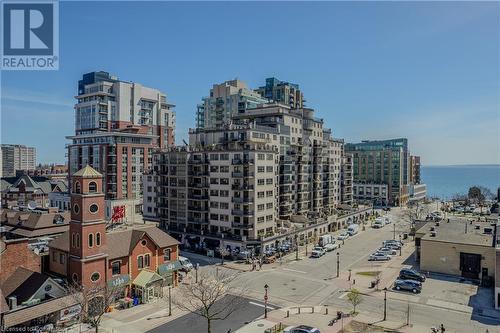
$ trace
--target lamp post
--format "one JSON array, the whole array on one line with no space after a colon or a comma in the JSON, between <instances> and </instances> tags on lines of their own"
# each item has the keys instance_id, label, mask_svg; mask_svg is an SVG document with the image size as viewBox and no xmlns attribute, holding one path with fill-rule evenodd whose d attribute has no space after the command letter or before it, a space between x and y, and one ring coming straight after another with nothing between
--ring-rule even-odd
<instances>
[{"instance_id":1,"label":"lamp post","mask_svg":"<svg viewBox=\"0 0 500 333\"><path fill-rule=\"evenodd\" d=\"M393 238L395 241L395 237L396 229L395 231L396 227L396 225L394 222L393 227Z\"/></svg>"},{"instance_id":2,"label":"lamp post","mask_svg":"<svg viewBox=\"0 0 500 333\"><path fill-rule=\"evenodd\" d=\"M387 317L387 287L385 287L384 290L384 312L383 321L385 321Z\"/></svg>"},{"instance_id":3,"label":"lamp post","mask_svg":"<svg viewBox=\"0 0 500 333\"><path fill-rule=\"evenodd\" d=\"M305 241L305 254L307 258L308 255L308 238L306 234Z\"/></svg>"},{"instance_id":4,"label":"lamp post","mask_svg":"<svg viewBox=\"0 0 500 333\"><path fill-rule=\"evenodd\" d=\"M264 300L265 305L265 309L264 318L268 319L267 318L267 316L268 308L267 310L268 294L268 289L269 287L266 283L264 287L265 291Z\"/></svg>"},{"instance_id":5,"label":"lamp post","mask_svg":"<svg viewBox=\"0 0 500 333\"><path fill-rule=\"evenodd\" d=\"M337 275L336 275L338 279L339 275L339 271L340 259L340 255L338 251L337 254Z\"/></svg>"},{"instance_id":6,"label":"lamp post","mask_svg":"<svg viewBox=\"0 0 500 333\"><path fill-rule=\"evenodd\" d=\"M171 286L169 286L168 291L169 307L169 311L168 316L171 316L172 314L172 309L171 294Z\"/></svg>"},{"instance_id":7,"label":"lamp post","mask_svg":"<svg viewBox=\"0 0 500 333\"><path fill-rule=\"evenodd\" d=\"M299 258L298 257L299 252L298 243L298 236L296 233L294 237L295 241L295 245L296 249L295 248L296 256L296 257L297 262Z\"/></svg>"},{"instance_id":8,"label":"lamp post","mask_svg":"<svg viewBox=\"0 0 500 333\"><path fill-rule=\"evenodd\" d=\"M400 244L399 245L400 249L398 250L400 250L400 254L398 255L402 256L402 246L401 237L401 233L399 236L399 240Z\"/></svg>"}]
</instances>

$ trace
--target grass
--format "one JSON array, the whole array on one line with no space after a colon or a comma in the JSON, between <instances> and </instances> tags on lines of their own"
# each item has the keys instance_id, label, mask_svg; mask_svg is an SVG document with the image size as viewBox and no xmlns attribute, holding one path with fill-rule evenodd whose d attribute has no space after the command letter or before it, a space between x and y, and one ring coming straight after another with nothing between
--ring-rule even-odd
<instances>
[{"instance_id":1,"label":"grass","mask_svg":"<svg viewBox=\"0 0 500 333\"><path fill-rule=\"evenodd\" d=\"M366 271L364 272L359 272L355 273L358 275L367 276L376 276L380 274L382 272L380 271Z\"/></svg>"}]
</instances>

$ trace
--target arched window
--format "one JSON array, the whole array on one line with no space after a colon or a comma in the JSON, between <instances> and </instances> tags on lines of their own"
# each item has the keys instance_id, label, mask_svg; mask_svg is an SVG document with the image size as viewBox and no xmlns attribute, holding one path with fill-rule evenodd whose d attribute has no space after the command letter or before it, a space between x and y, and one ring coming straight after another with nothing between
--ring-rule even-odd
<instances>
[{"instance_id":1,"label":"arched window","mask_svg":"<svg viewBox=\"0 0 500 333\"><path fill-rule=\"evenodd\" d=\"M97 183L92 181L93 182L90 182L88 186L89 186L89 193L96 193L97 191Z\"/></svg>"},{"instance_id":2,"label":"arched window","mask_svg":"<svg viewBox=\"0 0 500 333\"><path fill-rule=\"evenodd\" d=\"M71 240L71 247L74 247L72 248L76 247L76 234L74 233L72 233Z\"/></svg>"},{"instance_id":3,"label":"arched window","mask_svg":"<svg viewBox=\"0 0 500 333\"><path fill-rule=\"evenodd\" d=\"M93 247L93 243L94 239L93 240L93 235L91 232L88 236L88 245L89 247Z\"/></svg>"},{"instance_id":4,"label":"arched window","mask_svg":"<svg viewBox=\"0 0 500 333\"><path fill-rule=\"evenodd\" d=\"M96 246L100 246L101 244L101 235L98 231L98 233L96 233L96 241L95 239L96 243Z\"/></svg>"},{"instance_id":5,"label":"arched window","mask_svg":"<svg viewBox=\"0 0 500 333\"><path fill-rule=\"evenodd\" d=\"M145 267L149 267L150 265L150 254L145 254L144 259L144 265Z\"/></svg>"},{"instance_id":6,"label":"arched window","mask_svg":"<svg viewBox=\"0 0 500 333\"><path fill-rule=\"evenodd\" d=\"M77 273L73 273L72 276L72 278L73 282L78 283L78 275Z\"/></svg>"},{"instance_id":7,"label":"arched window","mask_svg":"<svg viewBox=\"0 0 500 333\"><path fill-rule=\"evenodd\" d=\"M140 269L144 268L144 260L143 256L139 256L137 257L138 263L138 269Z\"/></svg>"},{"instance_id":8,"label":"arched window","mask_svg":"<svg viewBox=\"0 0 500 333\"><path fill-rule=\"evenodd\" d=\"M81 187L80 182L76 181L78 182L75 182L75 188L74 192L77 193L81 193Z\"/></svg>"},{"instance_id":9,"label":"arched window","mask_svg":"<svg viewBox=\"0 0 500 333\"><path fill-rule=\"evenodd\" d=\"M80 242L81 244L80 238L80 234L78 233L76 233L76 247L79 248L80 248Z\"/></svg>"}]
</instances>

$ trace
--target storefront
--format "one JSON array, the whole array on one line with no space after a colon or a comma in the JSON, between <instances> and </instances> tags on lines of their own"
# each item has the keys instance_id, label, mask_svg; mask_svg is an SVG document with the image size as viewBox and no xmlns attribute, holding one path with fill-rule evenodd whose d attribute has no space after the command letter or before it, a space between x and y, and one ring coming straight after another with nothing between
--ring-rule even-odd
<instances>
[{"instance_id":1,"label":"storefront","mask_svg":"<svg viewBox=\"0 0 500 333\"><path fill-rule=\"evenodd\" d=\"M170 263L165 263L161 265L159 265L158 270L158 274L162 276L164 278L165 282L165 286L177 286L178 276L178 270L182 267L181 263L177 260Z\"/></svg>"},{"instance_id":2,"label":"storefront","mask_svg":"<svg viewBox=\"0 0 500 333\"><path fill-rule=\"evenodd\" d=\"M112 279L107 282L108 283L108 287L115 289L115 288L119 290L117 298L123 298L129 295L129 288L130 276L127 274L122 274L112 278Z\"/></svg>"},{"instance_id":3,"label":"storefront","mask_svg":"<svg viewBox=\"0 0 500 333\"><path fill-rule=\"evenodd\" d=\"M135 295L139 297L141 303L148 303L153 302L163 297L163 288L165 281L163 277L156 273L148 270L142 270L139 274L133 281L133 290Z\"/></svg>"}]
</instances>

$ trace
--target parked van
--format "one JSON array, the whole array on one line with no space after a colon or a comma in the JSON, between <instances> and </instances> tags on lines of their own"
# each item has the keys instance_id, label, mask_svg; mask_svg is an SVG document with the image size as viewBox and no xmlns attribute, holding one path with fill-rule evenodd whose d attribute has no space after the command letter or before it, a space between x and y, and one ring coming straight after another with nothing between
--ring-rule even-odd
<instances>
[{"instance_id":1,"label":"parked van","mask_svg":"<svg viewBox=\"0 0 500 333\"><path fill-rule=\"evenodd\" d=\"M350 236L352 236L358 233L359 229L359 225L355 224L352 224L348 226L347 231Z\"/></svg>"},{"instance_id":2,"label":"parked van","mask_svg":"<svg viewBox=\"0 0 500 333\"><path fill-rule=\"evenodd\" d=\"M192 264L188 258L181 256L179 256L179 261L182 266L180 270L186 272L188 272L194 268L193 264Z\"/></svg>"},{"instance_id":3,"label":"parked van","mask_svg":"<svg viewBox=\"0 0 500 333\"><path fill-rule=\"evenodd\" d=\"M326 234L319 237L318 245L324 247L328 244L336 242L335 241L334 236L330 234Z\"/></svg>"}]
</instances>

